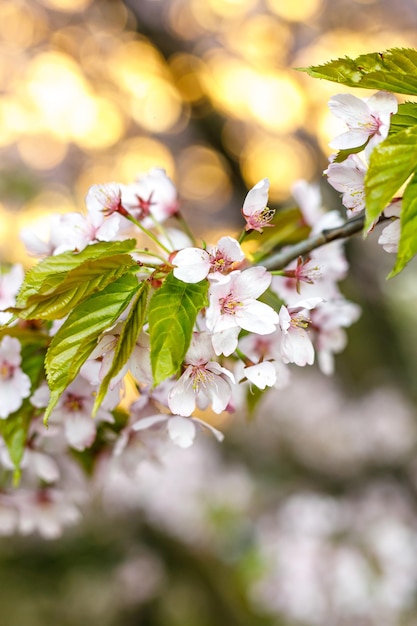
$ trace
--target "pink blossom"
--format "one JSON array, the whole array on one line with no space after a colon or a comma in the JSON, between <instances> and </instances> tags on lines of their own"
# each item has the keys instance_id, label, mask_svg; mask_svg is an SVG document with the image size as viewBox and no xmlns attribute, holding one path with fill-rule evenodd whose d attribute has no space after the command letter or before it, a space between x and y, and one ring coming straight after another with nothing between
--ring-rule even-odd
<instances>
[{"instance_id":1,"label":"pink blossom","mask_svg":"<svg viewBox=\"0 0 417 626\"><path fill-rule=\"evenodd\" d=\"M20 366L21 362L21 346L19 340L6 334L3 338L0 344L0 418L5 419L22 405L24 398L30 396L31 382L27 374L23 372Z\"/></svg>"},{"instance_id":2,"label":"pink blossom","mask_svg":"<svg viewBox=\"0 0 417 626\"><path fill-rule=\"evenodd\" d=\"M343 328L348 327L359 318L361 311L359 306L344 299L340 296L337 298L319 303L318 306L311 311L311 328L313 332L313 341L317 352L318 362L321 371L327 375L331 375L334 371L334 355L342 351L346 345L347 341L346 334Z\"/></svg>"},{"instance_id":3,"label":"pink blossom","mask_svg":"<svg viewBox=\"0 0 417 626\"><path fill-rule=\"evenodd\" d=\"M329 164L328 168L324 172L327 177L329 184L342 194L342 203L348 209L347 214L351 216L362 211L365 207L364 179L367 168L361 159L355 154L351 154L343 161L339 163L334 162Z\"/></svg>"},{"instance_id":4,"label":"pink blossom","mask_svg":"<svg viewBox=\"0 0 417 626\"><path fill-rule=\"evenodd\" d=\"M226 274L235 269L244 260L245 256L238 242L231 237L225 236L220 239L216 247L212 247L207 250L191 247L182 249L177 252L173 260L174 270L174 276L178 279L188 283L196 283L211 275Z\"/></svg>"},{"instance_id":5,"label":"pink blossom","mask_svg":"<svg viewBox=\"0 0 417 626\"><path fill-rule=\"evenodd\" d=\"M255 185L248 193L244 201L242 209L242 214L246 221L245 231L254 230L263 233L262 228L274 226L268 222L270 222L274 216L275 210L269 209L267 205L268 201L269 183L268 179L264 178Z\"/></svg>"},{"instance_id":6,"label":"pink blossom","mask_svg":"<svg viewBox=\"0 0 417 626\"><path fill-rule=\"evenodd\" d=\"M77 249L81 249L90 242L90 239L77 248L77 241L73 242L75 237L74 232L79 229L83 231L85 228L85 218L79 213L71 212L63 215L55 214L50 217L48 238L42 239L35 234L31 229L22 229L20 232L20 237L30 255L38 257L45 257L59 254L66 251Z\"/></svg>"},{"instance_id":7,"label":"pink blossom","mask_svg":"<svg viewBox=\"0 0 417 626\"><path fill-rule=\"evenodd\" d=\"M49 240L42 240L34 233L28 229L23 229L19 234L30 254L36 256L47 256L56 255L68 251L80 251L90 244L99 241L112 241L116 239L119 233L121 215L115 214L108 216L101 210L90 210L86 216L76 212L51 216ZM95 199L94 203L95 209L99 206Z\"/></svg>"},{"instance_id":8,"label":"pink blossom","mask_svg":"<svg viewBox=\"0 0 417 626\"><path fill-rule=\"evenodd\" d=\"M53 424L63 424L65 436L69 446L77 450L81 451L91 446L95 441L97 429L97 424L101 422L113 423L114 419L110 411L101 404L94 419L92 417L92 411L95 399L96 388L79 375L67 388L61 396L56 406L51 413L50 422Z\"/></svg>"},{"instance_id":9,"label":"pink blossom","mask_svg":"<svg viewBox=\"0 0 417 626\"><path fill-rule=\"evenodd\" d=\"M90 187L85 200L86 202L87 210L92 214L102 213L107 216L113 215L121 210L125 214L125 210L122 204L121 193L121 189L119 184L114 182L101 184L96 184Z\"/></svg>"},{"instance_id":10,"label":"pink blossom","mask_svg":"<svg viewBox=\"0 0 417 626\"><path fill-rule=\"evenodd\" d=\"M79 510L73 503L65 492L54 488L44 488L36 491L21 490L16 503L19 512L18 525L18 531L24 535L27 535L37 531L44 539L55 539L62 535L63 527L69 524L73 524L79 521L81 516Z\"/></svg>"},{"instance_id":11,"label":"pink blossom","mask_svg":"<svg viewBox=\"0 0 417 626\"><path fill-rule=\"evenodd\" d=\"M205 409L211 403L214 413L220 413L226 409L232 394L232 385L236 382L231 372L212 360L213 350L210 336L206 333L194 333L190 347L185 358L186 370L172 388L168 396L168 405L172 413L188 417L194 411L196 403L200 409Z\"/></svg>"},{"instance_id":12,"label":"pink blossom","mask_svg":"<svg viewBox=\"0 0 417 626\"><path fill-rule=\"evenodd\" d=\"M122 186L122 197L124 206L128 209L137 220L141 221L146 228L150 228L156 224L154 222L161 223L177 212L179 207L177 190L173 182L167 175L164 169L160 168L152 168L149 172L138 177L136 181L129 185Z\"/></svg>"},{"instance_id":13,"label":"pink blossom","mask_svg":"<svg viewBox=\"0 0 417 626\"><path fill-rule=\"evenodd\" d=\"M300 366L311 365L314 361L314 348L308 329L310 321L306 313L306 311L315 307L323 299L319 298L310 298L312 299L299 302L297 306L288 308L283 305L280 310L279 317L279 326L281 330L281 344L280 349L283 360L287 363L294 363Z\"/></svg>"},{"instance_id":14,"label":"pink blossom","mask_svg":"<svg viewBox=\"0 0 417 626\"><path fill-rule=\"evenodd\" d=\"M41 480L47 483L52 483L58 480L60 473L57 463L50 455L40 450L35 449L31 440L30 447L25 447L22 459L20 463L20 469L25 471L25 473L32 477L36 477ZM0 464L6 469L10 471L14 470L15 466L10 457L9 451L4 443L0 439Z\"/></svg>"},{"instance_id":15,"label":"pink blossom","mask_svg":"<svg viewBox=\"0 0 417 626\"><path fill-rule=\"evenodd\" d=\"M339 94L332 97L329 102L329 108L335 116L341 119L346 123L348 130L334 139L329 145L334 149L348 149L360 147L367 142L366 152L368 156L373 147L387 137L392 114L397 112L398 104L394 95L384 91L380 91L367 99L362 99L350 94Z\"/></svg>"},{"instance_id":16,"label":"pink blossom","mask_svg":"<svg viewBox=\"0 0 417 626\"><path fill-rule=\"evenodd\" d=\"M257 266L243 271L236 270L211 285L209 292L210 304L206 311L206 320L207 328L212 332L217 332L237 327L262 335L273 332L279 320L276 312L270 306L256 300L268 288L271 282L271 274L265 268Z\"/></svg>"},{"instance_id":17,"label":"pink blossom","mask_svg":"<svg viewBox=\"0 0 417 626\"><path fill-rule=\"evenodd\" d=\"M268 335L262 336L251 334L246 335L239 340L239 348L243 354L254 364L245 366L242 362L237 362L237 372L235 371L236 379L241 381L244 376L251 382L263 390L267 386L273 386L278 389L282 389L288 386L290 378L288 366L283 362L281 352L281 342L280 331Z\"/></svg>"}]
</instances>

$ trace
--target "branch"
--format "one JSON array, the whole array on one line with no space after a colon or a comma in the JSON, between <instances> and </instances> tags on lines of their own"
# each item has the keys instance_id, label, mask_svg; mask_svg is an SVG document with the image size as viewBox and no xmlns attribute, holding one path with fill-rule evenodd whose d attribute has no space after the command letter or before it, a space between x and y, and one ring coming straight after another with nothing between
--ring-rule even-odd
<instances>
[{"instance_id":1,"label":"branch","mask_svg":"<svg viewBox=\"0 0 417 626\"><path fill-rule=\"evenodd\" d=\"M365 213L363 212L347 221L341 226L325 230L298 243L288 247L272 255L268 259L263 260L261 264L269 270L278 270L283 269L293 260L299 257L307 254L313 250L333 241L343 239L349 237L362 231L365 223Z\"/></svg>"}]
</instances>

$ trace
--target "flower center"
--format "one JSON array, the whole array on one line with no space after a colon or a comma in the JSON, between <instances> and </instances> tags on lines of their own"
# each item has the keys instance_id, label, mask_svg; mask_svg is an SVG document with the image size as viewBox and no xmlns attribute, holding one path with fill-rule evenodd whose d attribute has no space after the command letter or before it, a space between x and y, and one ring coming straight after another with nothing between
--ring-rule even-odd
<instances>
[{"instance_id":1,"label":"flower center","mask_svg":"<svg viewBox=\"0 0 417 626\"><path fill-rule=\"evenodd\" d=\"M233 266L233 261L229 258L225 256L218 250L214 254L210 254L211 271L214 272L218 271L219 272L225 273Z\"/></svg>"},{"instance_id":2,"label":"flower center","mask_svg":"<svg viewBox=\"0 0 417 626\"><path fill-rule=\"evenodd\" d=\"M237 307L241 307L243 303L237 300L232 292L225 297L220 299L219 301L221 308L221 314L235 315Z\"/></svg>"},{"instance_id":3,"label":"flower center","mask_svg":"<svg viewBox=\"0 0 417 626\"><path fill-rule=\"evenodd\" d=\"M310 318L301 316L291 317L291 326L294 328L304 329L303 330L307 329L311 322Z\"/></svg>"},{"instance_id":4,"label":"flower center","mask_svg":"<svg viewBox=\"0 0 417 626\"><path fill-rule=\"evenodd\" d=\"M72 393L68 393L66 398L63 404L64 408L69 412L79 412L83 410L84 406L83 397Z\"/></svg>"},{"instance_id":5,"label":"flower center","mask_svg":"<svg viewBox=\"0 0 417 626\"><path fill-rule=\"evenodd\" d=\"M6 362L3 362L0 366L0 379L3 380L10 380L13 376L14 370L14 366Z\"/></svg>"},{"instance_id":6,"label":"flower center","mask_svg":"<svg viewBox=\"0 0 417 626\"><path fill-rule=\"evenodd\" d=\"M200 386L205 387L209 381L213 380L215 374L205 369L205 366L193 366L192 372L191 376L193 381L192 386L194 393L199 393Z\"/></svg>"}]
</instances>

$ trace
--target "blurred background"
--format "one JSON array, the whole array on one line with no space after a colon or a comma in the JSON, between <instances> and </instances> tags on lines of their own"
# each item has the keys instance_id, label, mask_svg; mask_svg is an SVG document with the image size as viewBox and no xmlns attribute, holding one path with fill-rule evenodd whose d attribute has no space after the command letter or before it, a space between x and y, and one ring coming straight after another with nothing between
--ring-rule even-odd
<instances>
[{"instance_id":1,"label":"blurred background","mask_svg":"<svg viewBox=\"0 0 417 626\"><path fill-rule=\"evenodd\" d=\"M327 378L314 369L294 371L290 388L266 394L252 419L238 415L223 425L227 436L222 446L202 436L191 450L169 450L162 464L142 462L137 478L91 487L93 504L86 507L84 521L55 541L36 538L0 538L0 601L2 626L88 625L113 626L417 626L417 383L417 284L413 262L398 278L386 283L393 258L379 249L375 236L364 243L358 237L347 244L351 273L342 288L346 296L362 306L362 317L349 331L349 345L337 359L335 376ZM207 240L241 229L240 207L247 190L263 177L271 179L270 207L291 206L291 185L300 178L320 184L328 208L340 208L339 197L321 181L330 151L327 144L340 130L326 107L330 96L348 89L313 79L295 69L341 57L416 44L417 3L410 0L144 0L0 0L0 261L31 264L18 235L23 225L43 234L51 213L82 210L89 185L112 181L128 183L152 166L164 167L178 187L183 213L195 231Z\"/></svg>"}]
</instances>

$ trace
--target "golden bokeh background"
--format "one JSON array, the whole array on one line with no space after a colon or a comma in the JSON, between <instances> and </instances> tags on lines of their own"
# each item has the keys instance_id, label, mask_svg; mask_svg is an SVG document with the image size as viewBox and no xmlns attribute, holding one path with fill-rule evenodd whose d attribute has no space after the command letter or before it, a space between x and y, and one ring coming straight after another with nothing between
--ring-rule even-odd
<instances>
[{"instance_id":1,"label":"golden bokeh background","mask_svg":"<svg viewBox=\"0 0 417 626\"><path fill-rule=\"evenodd\" d=\"M177 184L186 215L197 228L202 228L206 237L216 230L232 230L239 222L239 209L246 190L266 175L271 181L270 205L277 206L288 201L293 182L300 178L319 180L330 151L327 144L339 128L326 107L330 96L345 89L324 81L316 81L295 69L345 55L350 56L396 46L414 46L416 20L411 20L413 3L402 2L402 13L394 3L363 0L334 2L323 0L122 0L0 0L0 151L2 164L0 182L1 261L26 261L18 230L24 225L44 232L50 213L82 209L89 185L112 180L127 183L152 166L164 167Z\"/></svg>"}]
</instances>

